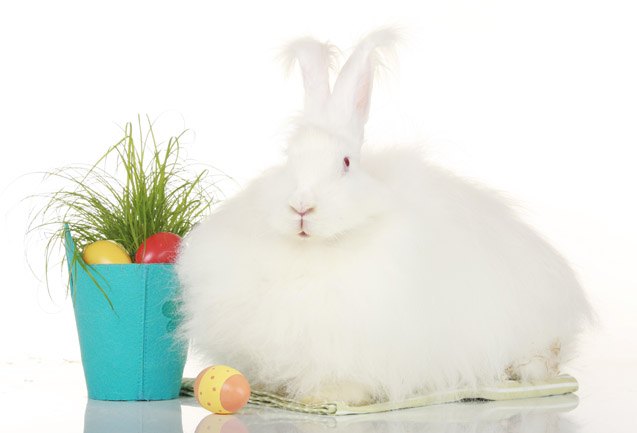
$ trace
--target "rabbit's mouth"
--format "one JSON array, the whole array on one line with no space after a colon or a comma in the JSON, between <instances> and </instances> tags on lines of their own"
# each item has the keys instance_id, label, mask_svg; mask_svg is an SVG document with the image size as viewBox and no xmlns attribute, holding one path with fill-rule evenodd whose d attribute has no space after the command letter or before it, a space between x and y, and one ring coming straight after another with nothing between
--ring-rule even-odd
<instances>
[{"instance_id":1,"label":"rabbit's mouth","mask_svg":"<svg viewBox=\"0 0 637 433\"><path fill-rule=\"evenodd\" d=\"M302 231L298 233L298 237L299 236L303 238L307 238L311 236L310 235L304 231Z\"/></svg>"}]
</instances>

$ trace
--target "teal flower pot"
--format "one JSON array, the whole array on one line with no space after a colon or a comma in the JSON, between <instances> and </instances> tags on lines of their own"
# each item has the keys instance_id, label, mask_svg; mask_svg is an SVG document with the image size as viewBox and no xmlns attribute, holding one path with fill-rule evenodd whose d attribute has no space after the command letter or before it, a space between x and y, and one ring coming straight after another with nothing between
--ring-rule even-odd
<instances>
[{"instance_id":1,"label":"teal flower pot","mask_svg":"<svg viewBox=\"0 0 637 433\"><path fill-rule=\"evenodd\" d=\"M83 269L79 255L74 262L75 245L68 227L66 231L66 251L69 267L71 292L79 339L83 366L89 398L97 400L162 400L178 398L188 347L174 336L179 321L176 299L179 287L173 264L86 265L89 271ZM112 306L100 288L106 292Z\"/></svg>"}]
</instances>

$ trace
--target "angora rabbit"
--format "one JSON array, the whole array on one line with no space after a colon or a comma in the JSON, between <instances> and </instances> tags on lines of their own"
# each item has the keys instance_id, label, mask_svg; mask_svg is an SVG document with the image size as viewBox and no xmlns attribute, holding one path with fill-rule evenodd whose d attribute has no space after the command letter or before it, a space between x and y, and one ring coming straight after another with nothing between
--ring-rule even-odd
<instances>
[{"instance_id":1,"label":"angora rabbit","mask_svg":"<svg viewBox=\"0 0 637 433\"><path fill-rule=\"evenodd\" d=\"M384 29L368 35L356 46L330 90L328 71L333 47L307 38L291 43L287 51L302 69L305 91L305 110L289 140L286 164L270 169L222 206L185 238L176 268L183 287L183 336L190 339L209 362L228 364L242 371L255 388L310 401L339 400L354 404L383 400L400 400L423 392L483 385L508 378L535 381L557 374L560 361L572 356L574 339L591 317L590 307L571 267L544 239L518 218L509 205L494 191L472 184L422 159L417 148L393 148L371 153L361 149L378 55L395 44L396 33Z\"/></svg>"}]
</instances>

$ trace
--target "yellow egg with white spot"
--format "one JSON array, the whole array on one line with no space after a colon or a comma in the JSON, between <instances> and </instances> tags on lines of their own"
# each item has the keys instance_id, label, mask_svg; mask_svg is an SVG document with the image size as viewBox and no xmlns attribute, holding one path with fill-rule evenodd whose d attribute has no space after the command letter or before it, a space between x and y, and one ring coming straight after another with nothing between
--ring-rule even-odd
<instances>
[{"instance_id":1,"label":"yellow egg with white spot","mask_svg":"<svg viewBox=\"0 0 637 433\"><path fill-rule=\"evenodd\" d=\"M210 411L217 414L229 414L234 413L241 409L248 402L250 395L250 387L246 378L237 370L228 366L222 365L217 365L206 368L197 376L193 389L195 397L201 406Z\"/></svg>"},{"instance_id":2,"label":"yellow egg with white spot","mask_svg":"<svg viewBox=\"0 0 637 433\"><path fill-rule=\"evenodd\" d=\"M131 257L122 245L112 240L99 240L88 245L83 249L82 257L85 263L90 264L128 264L132 263Z\"/></svg>"}]
</instances>

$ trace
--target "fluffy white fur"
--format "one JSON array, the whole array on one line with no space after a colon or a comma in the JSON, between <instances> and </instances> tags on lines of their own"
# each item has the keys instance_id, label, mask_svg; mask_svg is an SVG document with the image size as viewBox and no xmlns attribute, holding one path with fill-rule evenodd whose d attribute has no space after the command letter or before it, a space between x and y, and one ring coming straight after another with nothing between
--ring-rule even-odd
<instances>
[{"instance_id":1,"label":"fluffy white fur","mask_svg":"<svg viewBox=\"0 0 637 433\"><path fill-rule=\"evenodd\" d=\"M289 140L287 164L270 169L236 196L226 201L211 217L194 228L184 240L177 267L183 290L184 321L182 332L210 362L229 364L243 371L255 388L284 392L298 398L341 399L357 404L370 399L401 399L420 391L481 384L508 377L536 380L557 373L561 359L572 357L574 340L592 313L570 265L543 239L517 217L508 203L494 191L475 185L423 160L417 149L399 147L373 153L361 151L378 47L392 46L396 34L385 29L367 36L352 53L330 92L327 76L329 48L309 39L292 45L304 73L308 111ZM350 157L350 167L344 165L344 157Z\"/></svg>"}]
</instances>

